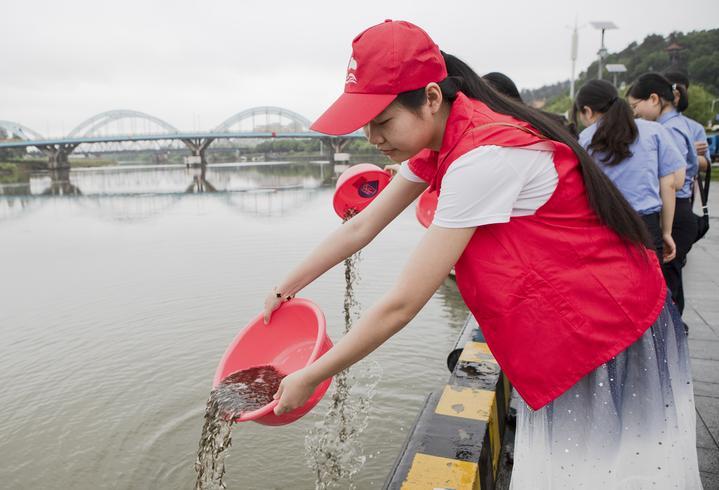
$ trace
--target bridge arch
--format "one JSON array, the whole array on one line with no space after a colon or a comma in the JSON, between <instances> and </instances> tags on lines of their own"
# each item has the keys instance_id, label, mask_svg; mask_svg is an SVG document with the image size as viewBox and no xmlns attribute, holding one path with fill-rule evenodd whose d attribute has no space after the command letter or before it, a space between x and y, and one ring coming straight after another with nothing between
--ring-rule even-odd
<instances>
[{"instance_id":1,"label":"bridge arch","mask_svg":"<svg viewBox=\"0 0 719 490\"><path fill-rule=\"evenodd\" d=\"M308 131L311 124L310 120L298 113L284 108L273 106L258 106L239 112L228 118L216 127L213 132L227 132L233 126L244 121L249 120L253 121L253 130L255 130L254 123L254 119L258 116L265 116L267 121L270 116L274 116L287 119L292 122L288 130L283 124L281 131L276 132L303 132ZM267 131L272 129L265 128Z\"/></svg>"},{"instance_id":2,"label":"bridge arch","mask_svg":"<svg viewBox=\"0 0 719 490\"><path fill-rule=\"evenodd\" d=\"M143 119L159 126L169 133L179 133L180 131L172 125L161 119L143 112L131 110L111 110L96 115L84 121L71 130L67 137L82 137L91 136L98 130L103 127L124 119L132 118Z\"/></svg>"},{"instance_id":3,"label":"bridge arch","mask_svg":"<svg viewBox=\"0 0 719 490\"><path fill-rule=\"evenodd\" d=\"M42 140L46 138L41 134L28 127L21 124L10 121L6 121L0 120L0 129L4 130L10 138L14 136L24 140Z\"/></svg>"}]
</instances>

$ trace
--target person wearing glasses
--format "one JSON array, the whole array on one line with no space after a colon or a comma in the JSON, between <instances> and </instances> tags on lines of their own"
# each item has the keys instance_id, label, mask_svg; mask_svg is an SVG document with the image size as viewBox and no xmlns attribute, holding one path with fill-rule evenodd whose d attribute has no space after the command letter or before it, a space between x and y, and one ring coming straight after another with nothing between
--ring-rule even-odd
<instances>
[{"instance_id":1,"label":"person wearing glasses","mask_svg":"<svg viewBox=\"0 0 719 490\"><path fill-rule=\"evenodd\" d=\"M672 235L677 183L683 184L686 164L667 129L658 123L634 118L629 104L618 96L617 90L611 83L601 80L591 80L580 89L576 97L571 116L576 123L579 119L586 128L579 134L579 142L594 158L599 166L618 188L633 208L638 212L652 236L656 253L661 263L667 263L674 259L677 250Z\"/></svg>"},{"instance_id":2,"label":"person wearing glasses","mask_svg":"<svg viewBox=\"0 0 719 490\"><path fill-rule=\"evenodd\" d=\"M698 160L691 129L685 118L681 116L674 105L675 97L686 92L683 86L670 83L662 74L652 72L641 75L631 86L627 93L627 99L635 115L643 119L658 122L669 130L686 163L685 178L676 194L676 201L672 231L672 236L676 245L676 256L672 261L663 264L664 274L680 313L683 313L685 305L682 272L697 233L696 219L692 211L692 197L694 181L698 173Z\"/></svg>"}]
</instances>

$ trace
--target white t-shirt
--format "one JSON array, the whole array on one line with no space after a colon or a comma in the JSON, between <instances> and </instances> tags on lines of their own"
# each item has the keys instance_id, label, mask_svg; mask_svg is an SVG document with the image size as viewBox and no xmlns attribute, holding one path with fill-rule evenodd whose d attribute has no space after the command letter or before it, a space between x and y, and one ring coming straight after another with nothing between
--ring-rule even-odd
<instances>
[{"instance_id":1,"label":"white t-shirt","mask_svg":"<svg viewBox=\"0 0 719 490\"><path fill-rule=\"evenodd\" d=\"M448 228L461 228L508 222L511 217L532 215L550 199L558 183L558 177L552 158L552 152L544 150L493 146L479 147L461 156L451 164L442 179L441 190L433 224ZM399 172L401 176L413 182L424 182L408 167L408 162L403 162Z\"/></svg>"}]
</instances>

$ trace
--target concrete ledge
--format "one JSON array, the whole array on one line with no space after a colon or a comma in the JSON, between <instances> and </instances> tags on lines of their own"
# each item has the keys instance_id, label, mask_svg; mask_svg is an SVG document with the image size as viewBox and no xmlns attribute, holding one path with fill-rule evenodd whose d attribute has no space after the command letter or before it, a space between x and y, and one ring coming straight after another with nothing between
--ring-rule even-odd
<instances>
[{"instance_id":1,"label":"concrete ledge","mask_svg":"<svg viewBox=\"0 0 719 490\"><path fill-rule=\"evenodd\" d=\"M388 489L456 489L489 490L494 489L497 475L509 401L510 386L484 342L474 318L470 315L459 338L465 344L460 352L454 352L454 360L448 362L454 369L446 385L429 394L384 486Z\"/></svg>"}]
</instances>

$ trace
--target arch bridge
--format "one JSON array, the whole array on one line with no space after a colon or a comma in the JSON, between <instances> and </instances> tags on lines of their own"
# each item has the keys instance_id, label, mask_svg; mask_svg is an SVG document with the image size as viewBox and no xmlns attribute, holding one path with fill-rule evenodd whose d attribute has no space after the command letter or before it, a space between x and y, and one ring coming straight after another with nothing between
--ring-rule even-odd
<instances>
[{"instance_id":1,"label":"arch bridge","mask_svg":"<svg viewBox=\"0 0 719 490\"><path fill-rule=\"evenodd\" d=\"M310 120L300 114L285 108L270 106L259 106L240 111L227 118L211 131L182 131L161 118L140 111L128 110L111 110L94 115L76 126L63 138L49 138L21 124L9 121L0 121L0 127L7 136L5 140L0 140L0 148L34 147L48 155L49 169L69 168L68 156L80 145L119 145L136 144L140 142L158 145L164 142L182 142L190 151L192 156L188 161L198 165L206 166L205 152L212 143L218 140L286 138L305 139L319 139L330 149L330 161L334 161L334 154L343 150L350 140L365 137L361 132L339 137L328 136L310 130Z\"/></svg>"}]
</instances>

